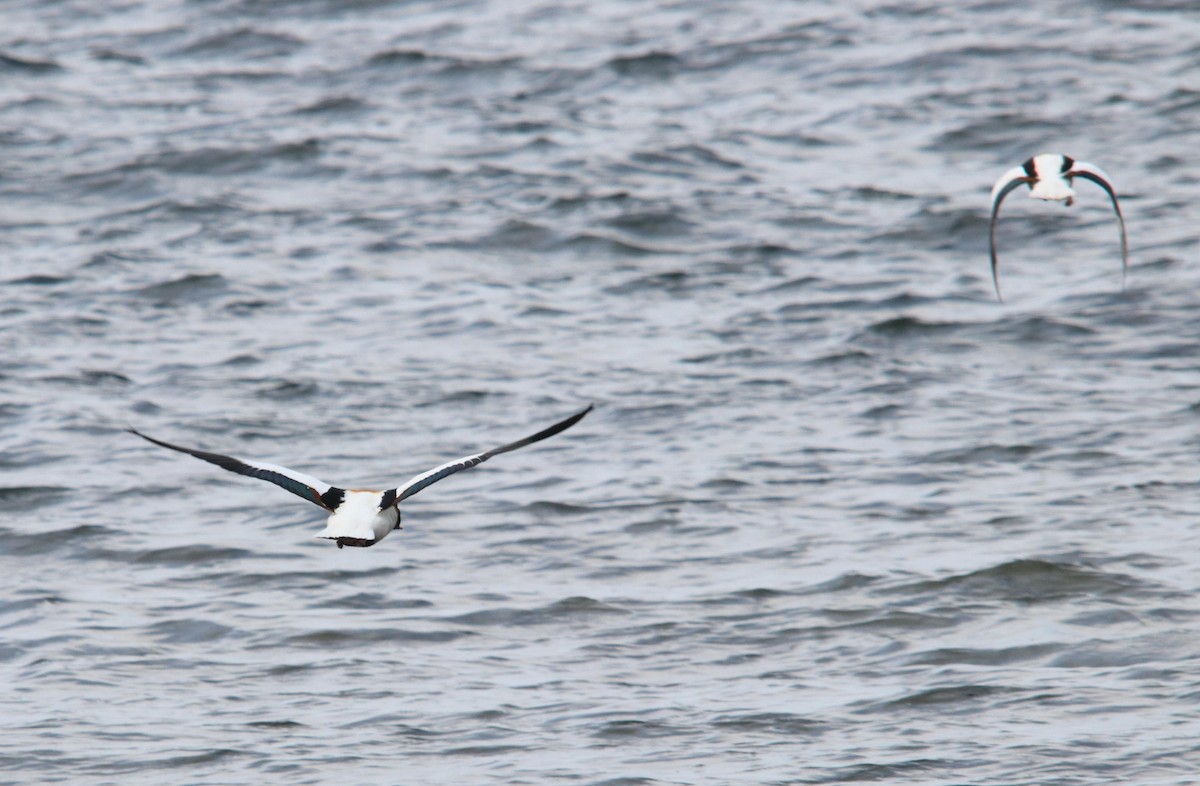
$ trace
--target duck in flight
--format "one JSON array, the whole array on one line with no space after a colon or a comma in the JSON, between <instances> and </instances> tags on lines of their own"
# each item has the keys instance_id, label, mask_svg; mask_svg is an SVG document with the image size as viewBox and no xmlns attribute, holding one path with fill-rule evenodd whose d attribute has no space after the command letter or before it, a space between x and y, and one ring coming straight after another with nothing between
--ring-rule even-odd
<instances>
[{"instance_id":1,"label":"duck in flight","mask_svg":"<svg viewBox=\"0 0 1200 786\"><path fill-rule=\"evenodd\" d=\"M1050 201L1064 201L1069 208L1073 203L1075 194L1072 184L1073 178L1078 177L1092 181L1105 190L1110 197L1118 219L1121 239L1122 257L1122 286L1125 281L1128 254L1126 230L1116 193L1107 175L1096 166L1059 154L1043 153L1029 159L1020 166L1009 170L997 181L992 190L992 206L990 232L990 249L992 276L998 299L1003 301L998 281L995 233L999 208L1004 198L1013 190L1023 184L1030 185L1029 197Z\"/></svg>"},{"instance_id":2,"label":"duck in flight","mask_svg":"<svg viewBox=\"0 0 1200 786\"><path fill-rule=\"evenodd\" d=\"M178 446L150 437L131 428L128 431L158 446L185 453L236 473L269 481L329 511L330 515L325 529L314 537L335 540L339 549L345 546L368 547L382 540L392 529L401 529L399 503L427 487L455 473L478 465L494 456L515 450L558 434L579 422L594 406L590 405L581 411L529 437L486 451L454 460L417 475L398 487L382 491L337 488L306 474L270 463L243 459Z\"/></svg>"}]
</instances>

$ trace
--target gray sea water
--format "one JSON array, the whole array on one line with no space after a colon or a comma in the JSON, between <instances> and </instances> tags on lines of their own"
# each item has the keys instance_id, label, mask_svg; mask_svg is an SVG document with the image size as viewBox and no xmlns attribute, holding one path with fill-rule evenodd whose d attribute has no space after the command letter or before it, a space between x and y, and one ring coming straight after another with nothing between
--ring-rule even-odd
<instances>
[{"instance_id":1,"label":"gray sea water","mask_svg":"<svg viewBox=\"0 0 1200 786\"><path fill-rule=\"evenodd\" d=\"M502 2L498 0L4 0L0 15L0 784L819 784L1182 784L1200 781L1200 222L1200 9L1190 0L1003 2ZM126 425L173 442L280 463L344 486L386 487L450 458L529 434L594 400L598 408L572 431L439 483L404 504L405 528L371 549L337 549L313 538L325 515L282 490L137 441ZM1009 196L998 231L1005 304L995 302L986 258L990 186L1004 171L1045 150L1101 165L1114 179L1130 230L1130 281L1122 292L1116 225L1105 193L1083 181L1074 208Z\"/></svg>"}]
</instances>

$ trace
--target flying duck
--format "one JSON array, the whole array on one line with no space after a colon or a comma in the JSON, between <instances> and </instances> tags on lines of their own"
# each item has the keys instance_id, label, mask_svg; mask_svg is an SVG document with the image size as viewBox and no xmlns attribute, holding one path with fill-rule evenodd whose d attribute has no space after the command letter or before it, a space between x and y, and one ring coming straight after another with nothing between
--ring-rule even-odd
<instances>
[{"instance_id":1,"label":"flying duck","mask_svg":"<svg viewBox=\"0 0 1200 786\"><path fill-rule=\"evenodd\" d=\"M182 447L156 439L129 428L128 431L158 446L185 453L236 473L269 481L329 511L330 515L324 530L314 537L335 540L339 549L345 546L368 547L382 540L392 529L401 529L399 503L430 485L462 470L476 466L494 456L521 448L560 433L580 421L594 406L590 405L581 411L529 437L486 451L454 460L417 475L398 487L382 491L337 488L309 475L271 463L241 459L214 453Z\"/></svg>"},{"instance_id":2,"label":"flying duck","mask_svg":"<svg viewBox=\"0 0 1200 786\"><path fill-rule=\"evenodd\" d=\"M999 300L1003 301L998 281L995 234L998 212L1002 201L1011 191L1024 183L1030 186L1029 197L1050 201L1065 201L1066 207L1073 204L1075 193L1072 187L1072 178L1079 177L1092 181L1105 190L1112 201L1119 223L1122 253L1122 286L1125 280L1128 254L1126 230L1116 193L1107 175L1096 166L1055 153L1043 153L1029 159L1020 166L1009 170L997 181L992 190L992 207L990 233L991 266L994 286Z\"/></svg>"}]
</instances>

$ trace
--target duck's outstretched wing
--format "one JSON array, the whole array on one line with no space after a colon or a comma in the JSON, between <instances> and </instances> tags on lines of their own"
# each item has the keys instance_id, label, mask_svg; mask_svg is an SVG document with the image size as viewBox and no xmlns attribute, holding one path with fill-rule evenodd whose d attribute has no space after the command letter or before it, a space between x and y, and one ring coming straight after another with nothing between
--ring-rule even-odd
<instances>
[{"instance_id":1,"label":"duck's outstretched wing","mask_svg":"<svg viewBox=\"0 0 1200 786\"><path fill-rule=\"evenodd\" d=\"M1128 248L1125 224L1116 193L1109 178L1100 168L1085 162L1074 161L1067 174L1072 177L1080 177L1094 182L1106 191L1110 198L1118 219L1121 239L1122 257L1122 286L1124 287L1127 275L1127 268Z\"/></svg>"},{"instance_id":2,"label":"duck's outstretched wing","mask_svg":"<svg viewBox=\"0 0 1200 786\"><path fill-rule=\"evenodd\" d=\"M381 508L387 507L413 495L430 485L460 471L476 466L494 456L518 449L553 436L569 428L578 422L594 408L592 404L581 411L529 437L490 450L451 461L415 476L397 488L385 492Z\"/></svg>"},{"instance_id":3,"label":"duck's outstretched wing","mask_svg":"<svg viewBox=\"0 0 1200 786\"><path fill-rule=\"evenodd\" d=\"M1028 172L1025 166L1011 168L996 182L992 190L992 206L989 239L989 245L992 277L998 300L1004 302L998 282L998 265L995 240L995 233L999 208L1005 197L1013 190L1023 184L1033 183L1034 179Z\"/></svg>"},{"instance_id":4,"label":"duck's outstretched wing","mask_svg":"<svg viewBox=\"0 0 1200 786\"><path fill-rule=\"evenodd\" d=\"M344 494L344 490L332 486L314 477L271 463L241 459L214 453L182 447L156 439L141 433L129 427L127 431L161 447L184 453L239 474L268 481L277 485L292 493L331 511L336 509Z\"/></svg>"}]
</instances>

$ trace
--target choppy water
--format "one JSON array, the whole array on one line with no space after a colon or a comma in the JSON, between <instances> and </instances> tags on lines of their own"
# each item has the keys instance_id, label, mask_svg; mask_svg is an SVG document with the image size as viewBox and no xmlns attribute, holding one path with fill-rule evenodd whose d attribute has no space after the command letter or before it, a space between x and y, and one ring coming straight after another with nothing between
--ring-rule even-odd
<instances>
[{"instance_id":1,"label":"choppy water","mask_svg":"<svg viewBox=\"0 0 1200 786\"><path fill-rule=\"evenodd\" d=\"M465 784L1194 783L1199 762L1200 328L1196 195L1200 174L1200 17L1193 2L953 3L560 3L219 0L165 3L4 2L0 38L0 782ZM312 539L324 516L283 491L144 444L120 430L129 423L168 440L284 463L336 483L384 487L453 456L528 434L590 401L598 410L569 433L438 484L405 504L405 530L372 549L338 549ZM999 233L1006 305L994 302L987 267L988 189L1001 172L1046 149L1100 164L1115 178L1130 228L1131 277L1122 293L1116 231L1104 193L1084 182L1074 209L1010 196Z\"/></svg>"}]
</instances>

